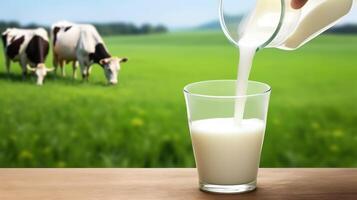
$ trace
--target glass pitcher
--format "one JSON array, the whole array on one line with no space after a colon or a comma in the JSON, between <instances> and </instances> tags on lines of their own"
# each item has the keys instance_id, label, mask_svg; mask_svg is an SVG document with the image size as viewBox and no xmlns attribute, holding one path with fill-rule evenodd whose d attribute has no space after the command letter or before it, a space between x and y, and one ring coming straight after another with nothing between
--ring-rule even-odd
<instances>
[{"instance_id":1,"label":"glass pitcher","mask_svg":"<svg viewBox=\"0 0 357 200\"><path fill-rule=\"evenodd\" d=\"M239 46L244 43L257 46L257 50L264 48L277 48L287 50L292 50L297 49L334 25L351 10L353 4L353 0L309 0L301 9L294 9L292 6L292 0L258 0L254 1L240 0L220 0L219 12L220 14L220 22L222 29L226 36L234 45ZM237 15L239 12L241 15Z\"/></svg>"}]
</instances>

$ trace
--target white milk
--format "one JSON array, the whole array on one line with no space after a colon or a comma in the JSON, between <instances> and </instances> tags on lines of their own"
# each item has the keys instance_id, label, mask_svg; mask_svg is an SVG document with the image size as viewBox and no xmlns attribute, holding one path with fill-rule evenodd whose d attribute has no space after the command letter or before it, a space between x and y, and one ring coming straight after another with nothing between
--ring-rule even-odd
<instances>
[{"instance_id":1,"label":"white milk","mask_svg":"<svg viewBox=\"0 0 357 200\"><path fill-rule=\"evenodd\" d=\"M256 119L243 120L239 127L236 123L234 118L218 118L216 119L212 119L193 121L190 127L193 147L200 179L202 183L222 185L234 185L245 184L256 181L259 164L262 145L265 129L265 124L262 120Z\"/></svg>"},{"instance_id":2,"label":"white milk","mask_svg":"<svg viewBox=\"0 0 357 200\"><path fill-rule=\"evenodd\" d=\"M285 0L286 8L285 6L284 17L280 27L277 31L281 13L281 0L257 0L256 3L255 8L246 19L242 22L238 28L239 37L240 39L238 42L240 47L243 39L245 44L251 45L261 46L267 42L269 43L267 47L273 47L290 50L298 48L334 25L344 16L350 12L353 4L353 0L309 0L306 5L299 9L293 9L290 5L292 0ZM274 39L271 41L268 40L274 35Z\"/></svg>"},{"instance_id":3,"label":"white milk","mask_svg":"<svg viewBox=\"0 0 357 200\"><path fill-rule=\"evenodd\" d=\"M243 98L246 94L247 93L249 77L250 73L252 67L255 54L258 47L258 45L254 44L248 45L244 43L241 43L240 48L240 59L238 67L238 73L236 89L236 96L238 96L241 98L237 98L235 104L235 114L234 119L235 117L235 122L238 126L242 121L244 116L244 112L245 108L246 98Z\"/></svg>"},{"instance_id":4,"label":"white milk","mask_svg":"<svg viewBox=\"0 0 357 200\"><path fill-rule=\"evenodd\" d=\"M242 96L246 95L246 94L248 87L249 76L253 62L254 57L256 50L257 47L253 46L241 46L240 51L240 60L238 68L238 74L236 90L236 95L238 96ZM236 100L235 105L235 118L236 124L240 125L243 118L246 99L244 98L240 98Z\"/></svg>"},{"instance_id":5,"label":"white milk","mask_svg":"<svg viewBox=\"0 0 357 200\"><path fill-rule=\"evenodd\" d=\"M258 119L244 119L245 98L237 98L235 105L235 114L234 118L227 118L200 120L192 122L190 129L197 166L201 182L210 184L225 185L235 185L244 184L255 181L259 164L262 144L265 128L265 123ZM295 10L291 8L287 8L283 24L279 32L270 43L270 47L276 47L284 49L294 49L299 47L333 25L339 18L348 13L352 5L353 0L311 0L300 10ZM277 27L277 23L280 18L280 1L262 0L258 0L256 7L249 18L241 24L239 32L240 35L238 43L240 51L240 60L238 68L238 74L236 92L236 96L245 96L248 88L248 81L256 50L271 38Z\"/></svg>"},{"instance_id":6,"label":"white milk","mask_svg":"<svg viewBox=\"0 0 357 200\"><path fill-rule=\"evenodd\" d=\"M255 9L252 13L239 27L239 39L238 43L240 52L240 59L238 69L238 73L236 89L236 96L245 96L248 88L248 83L249 77L255 54L258 48L267 41L269 40L279 23L271 23L274 22L278 22L280 18L280 11L279 6L274 5L281 2L279 1L258 0ZM238 125L242 122L244 115L244 111L246 100L245 98L237 98L235 105L235 120Z\"/></svg>"},{"instance_id":7,"label":"white milk","mask_svg":"<svg viewBox=\"0 0 357 200\"><path fill-rule=\"evenodd\" d=\"M352 8L353 0L311 0L301 9L297 10L287 6L285 13L285 17L280 31L270 43L269 47L275 47L283 49L295 49L301 46L318 35L338 22L338 20L349 12ZM270 39L273 34L276 30L280 17L280 1L262 0L258 0L255 9L247 19L240 25L239 29L240 39L238 43L240 51L240 62L238 68L238 72L236 96L245 96L247 91L249 76L254 58L255 53L258 48ZM238 98L235 104L235 120L238 125L243 119L246 98ZM290 1L285 2L290 3Z\"/></svg>"}]
</instances>

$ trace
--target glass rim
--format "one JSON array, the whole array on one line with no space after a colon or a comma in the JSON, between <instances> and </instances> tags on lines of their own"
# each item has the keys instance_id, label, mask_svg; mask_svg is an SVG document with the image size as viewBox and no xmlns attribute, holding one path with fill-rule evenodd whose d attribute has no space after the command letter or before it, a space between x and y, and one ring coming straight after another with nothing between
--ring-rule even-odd
<instances>
[{"instance_id":1,"label":"glass rim","mask_svg":"<svg viewBox=\"0 0 357 200\"><path fill-rule=\"evenodd\" d=\"M210 80L194 82L189 84L185 86L183 90L185 94L187 94L191 96L208 98L223 99L230 99L245 98L249 98L253 97L262 96L269 94L272 90L271 86L265 83L257 81L248 81L248 85L252 83L264 86L267 88L262 92L245 95L208 95L190 92L189 90L189 86L190 87L201 84L213 82L235 82L238 80L229 79L223 80L225 79L221 80Z\"/></svg>"}]
</instances>

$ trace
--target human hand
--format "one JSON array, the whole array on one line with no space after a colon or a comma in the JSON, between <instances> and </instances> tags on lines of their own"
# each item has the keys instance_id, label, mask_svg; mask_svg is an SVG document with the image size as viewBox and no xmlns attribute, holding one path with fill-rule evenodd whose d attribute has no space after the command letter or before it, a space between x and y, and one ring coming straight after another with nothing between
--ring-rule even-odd
<instances>
[{"instance_id":1,"label":"human hand","mask_svg":"<svg viewBox=\"0 0 357 200\"><path fill-rule=\"evenodd\" d=\"M301 8L306 4L308 0L292 0L291 4L292 8L296 9L300 9Z\"/></svg>"}]
</instances>

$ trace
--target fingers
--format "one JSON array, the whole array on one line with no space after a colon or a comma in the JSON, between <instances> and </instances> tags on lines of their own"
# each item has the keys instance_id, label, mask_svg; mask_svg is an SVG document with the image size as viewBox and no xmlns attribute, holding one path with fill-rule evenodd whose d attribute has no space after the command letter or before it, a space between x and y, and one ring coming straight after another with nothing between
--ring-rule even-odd
<instances>
[{"instance_id":1,"label":"fingers","mask_svg":"<svg viewBox=\"0 0 357 200\"><path fill-rule=\"evenodd\" d=\"M301 8L306 4L308 0L292 0L291 3L292 8L296 9L300 9Z\"/></svg>"}]
</instances>

